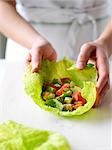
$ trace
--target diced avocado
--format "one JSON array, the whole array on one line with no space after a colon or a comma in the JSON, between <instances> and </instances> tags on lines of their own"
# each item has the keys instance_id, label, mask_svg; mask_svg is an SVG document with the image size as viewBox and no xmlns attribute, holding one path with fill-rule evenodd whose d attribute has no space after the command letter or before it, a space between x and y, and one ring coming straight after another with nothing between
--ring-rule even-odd
<instances>
[{"instance_id":1,"label":"diced avocado","mask_svg":"<svg viewBox=\"0 0 112 150\"><path fill-rule=\"evenodd\" d=\"M75 85L74 81L71 81L70 83L70 87L73 88L75 87Z\"/></svg>"},{"instance_id":2,"label":"diced avocado","mask_svg":"<svg viewBox=\"0 0 112 150\"><path fill-rule=\"evenodd\" d=\"M57 79L53 79L52 83L55 84L61 84L61 80Z\"/></svg>"},{"instance_id":3,"label":"diced avocado","mask_svg":"<svg viewBox=\"0 0 112 150\"><path fill-rule=\"evenodd\" d=\"M62 103L64 103L64 98L63 98L59 96L55 98Z\"/></svg>"},{"instance_id":4,"label":"diced avocado","mask_svg":"<svg viewBox=\"0 0 112 150\"><path fill-rule=\"evenodd\" d=\"M74 86L76 87L70 89L74 92L75 92L79 91L80 93L81 89L81 88L77 86Z\"/></svg>"},{"instance_id":5,"label":"diced avocado","mask_svg":"<svg viewBox=\"0 0 112 150\"><path fill-rule=\"evenodd\" d=\"M48 96L48 100L49 99L55 98L55 94L54 93L50 93Z\"/></svg>"},{"instance_id":6,"label":"diced avocado","mask_svg":"<svg viewBox=\"0 0 112 150\"><path fill-rule=\"evenodd\" d=\"M64 98L67 97L68 97L72 95L72 91L70 90L66 92L65 92L60 96Z\"/></svg>"},{"instance_id":7,"label":"diced avocado","mask_svg":"<svg viewBox=\"0 0 112 150\"><path fill-rule=\"evenodd\" d=\"M47 98L49 94L49 92L43 92L42 94L42 98L45 100L47 100Z\"/></svg>"},{"instance_id":8,"label":"diced avocado","mask_svg":"<svg viewBox=\"0 0 112 150\"><path fill-rule=\"evenodd\" d=\"M68 88L65 88L63 89L65 93L66 92L70 89Z\"/></svg>"},{"instance_id":9,"label":"diced avocado","mask_svg":"<svg viewBox=\"0 0 112 150\"><path fill-rule=\"evenodd\" d=\"M72 111L72 108L73 104L64 104L63 106L63 110L66 111Z\"/></svg>"},{"instance_id":10,"label":"diced avocado","mask_svg":"<svg viewBox=\"0 0 112 150\"><path fill-rule=\"evenodd\" d=\"M60 102L56 99L50 99L46 101L45 104L52 107L57 108L60 110L64 109L63 108L63 106L61 102Z\"/></svg>"},{"instance_id":11,"label":"diced avocado","mask_svg":"<svg viewBox=\"0 0 112 150\"><path fill-rule=\"evenodd\" d=\"M50 99L55 98L55 94L53 93L48 92L44 92L43 95L43 99L46 100Z\"/></svg>"},{"instance_id":12,"label":"diced avocado","mask_svg":"<svg viewBox=\"0 0 112 150\"><path fill-rule=\"evenodd\" d=\"M72 102L72 98L70 97L65 97L64 102L64 103L69 104L73 103Z\"/></svg>"},{"instance_id":13,"label":"diced avocado","mask_svg":"<svg viewBox=\"0 0 112 150\"><path fill-rule=\"evenodd\" d=\"M70 90L66 92L66 96L71 96L72 92L71 90Z\"/></svg>"},{"instance_id":14,"label":"diced avocado","mask_svg":"<svg viewBox=\"0 0 112 150\"><path fill-rule=\"evenodd\" d=\"M61 85L57 83L55 84L53 85L60 88L61 86Z\"/></svg>"},{"instance_id":15,"label":"diced avocado","mask_svg":"<svg viewBox=\"0 0 112 150\"><path fill-rule=\"evenodd\" d=\"M53 87L48 87L47 86L46 91L53 93L56 91Z\"/></svg>"}]
</instances>

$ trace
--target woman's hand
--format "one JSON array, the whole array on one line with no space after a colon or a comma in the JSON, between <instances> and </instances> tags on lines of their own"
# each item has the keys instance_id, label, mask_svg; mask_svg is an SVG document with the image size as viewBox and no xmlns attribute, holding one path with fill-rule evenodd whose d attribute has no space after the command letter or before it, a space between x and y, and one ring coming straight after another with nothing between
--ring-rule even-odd
<instances>
[{"instance_id":1,"label":"woman's hand","mask_svg":"<svg viewBox=\"0 0 112 150\"><path fill-rule=\"evenodd\" d=\"M97 98L95 103L94 106L98 106L101 103L102 99L106 92L109 88L109 65L107 52L108 52L106 45L101 41L99 40L94 41L96 42L89 42L85 44L81 47L81 50L78 57L77 62L77 66L79 69L83 69L86 65L86 62L87 64L88 60L92 60L92 61L94 60L96 67L98 71L98 75L97 88Z\"/></svg>"},{"instance_id":2,"label":"woman's hand","mask_svg":"<svg viewBox=\"0 0 112 150\"><path fill-rule=\"evenodd\" d=\"M26 62L28 65L31 61L32 65L32 72L37 72L40 66L43 59L47 59L51 61L56 61L57 57L57 56L56 52L52 46L47 40L42 37L39 37L33 45L31 50L29 52L26 58Z\"/></svg>"},{"instance_id":3,"label":"woman's hand","mask_svg":"<svg viewBox=\"0 0 112 150\"><path fill-rule=\"evenodd\" d=\"M31 62L33 67L32 70L33 72L38 71L39 67L41 64L42 59L56 60L56 53L54 49L50 43L44 38L40 35L40 33L36 30L17 12L16 7L16 0L0 0L0 32L1 32L6 36L12 39L21 45L28 49L31 49L26 59L27 63ZM6 18L8 19L3 19Z\"/></svg>"}]
</instances>

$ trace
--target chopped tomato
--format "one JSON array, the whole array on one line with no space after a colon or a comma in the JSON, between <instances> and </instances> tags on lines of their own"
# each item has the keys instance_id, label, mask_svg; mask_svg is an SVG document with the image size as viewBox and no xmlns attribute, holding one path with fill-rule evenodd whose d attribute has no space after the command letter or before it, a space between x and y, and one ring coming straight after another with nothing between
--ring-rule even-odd
<instances>
[{"instance_id":1,"label":"chopped tomato","mask_svg":"<svg viewBox=\"0 0 112 150\"><path fill-rule=\"evenodd\" d=\"M63 84L62 88L64 89L65 88L70 88L70 84L68 83L64 83L66 84Z\"/></svg>"},{"instance_id":2,"label":"chopped tomato","mask_svg":"<svg viewBox=\"0 0 112 150\"><path fill-rule=\"evenodd\" d=\"M44 86L49 87L51 87L57 90L60 88L51 83L48 83Z\"/></svg>"},{"instance_id":3,"label":"chopped tomato","mask_svg":"<svg viewBox=\"0 0 112 150\"><path fill-rule=\"evenodd\" d=\"M78 101L80 93L81 92L73 92L72 97L74 101Z\"/></svg>"},{"instance_id":4,"label":"chopped tomato","mask_svg":"<svg viewBox=\"0 0 112 150\"><path fill-rule=\"evenodd\" d=\"M72 106L72 108L76 110L78 107L82 106L82 104L81 103L77 103L77 104Z\"/></svg>"},{"instance_id":5,"label":"chopped tomato","mask_svg":"<svg viewBox=\"0 0 112 150\"><path fill-rule=\"evenodd\" d=\"M78 100L82 102L82 105L86 104L87 100L86 102L86 98L85 100L81 95L81 92L78 97Z\"/></svg>"},{"instance_id":6,"label":"chopped tomato","mask_svg":"<svg viewBox=\"0 0 112 150\"><path fill-rule=\"evenodd\" d=\"M83 105L82 101L75 101L73 102L76 106L76 104L82 104Z\"/></svg>"},{"instance_id":7,"label":"chopped tomato","mask_svg":"<svg viewBox=\"0 0 112 150\"><path fill-rule=\"evenodd\" d=\"M81 96L81 92L73 92L72 97L74 101L81 101L82 103L83 106L86 102L86 100Z\"/></svg>"},{"instance_id":8,"label":"chopped tomato","mask_svg":"<svg viewBox=\"0 0 112 150\"><path fill-rule=\"evenodd\" d=\"M64 90L62 91L66 91L65 92L69 90L70 88L70 84L69 83L65 83L61 88Z\"/></svg>"},{"instance_id":9,"label":"chopped tomato","mask_svg":"<svg viewBox=\"0 0 112 150\"><path fill-rule=\"evenodd\" d=\"M63 93L64 92L62 88L60 88L56 93L57 96L61 96Z\"/></svg>"},{"instance_id":10,"label":"chopped tomato","mask_svg":"<svg viewBox=\"0 0 112 150\"><path fill-rule=\"evenodd\" d=\"M48 106L54 107L54 105L52 106L47 102L53 102L53 105L54 103L54 101L56 101L60 103L61 103L63 109L61 110L66 111L72 111L77 109L78 107L83 106L87 103L86 99L84 99L81 95L81 88L75 85L74 81L72 81L68 78L62 78L61 80L59 79L55 79L51 82L45 84L42 89L43 89L42 97L46 104L50 105Z\"/></svg>"},{"instance_id":11,"label":"chopped tomato","mask_svg":"<svg viewBox=\"0 0 112 150\"><path fill-rule=\"evenodd\" d=\"M69 83L70 81L70 79L68 78L63 78L61 79L62 85L65 83Z\"/></svg>"}]
</instances>

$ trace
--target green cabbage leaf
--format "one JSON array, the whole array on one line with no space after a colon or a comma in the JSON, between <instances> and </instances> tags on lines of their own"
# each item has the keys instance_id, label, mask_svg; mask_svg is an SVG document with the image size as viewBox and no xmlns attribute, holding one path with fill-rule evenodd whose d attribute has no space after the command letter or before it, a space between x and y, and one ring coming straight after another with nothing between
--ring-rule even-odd
<instances>
[{"instance_id":1,"label":"green cabbage leaf","mask_svg":"<svg viewBox=\"0 0 112 150\"><path fill-rule=\"evenodd\" d=\"M69 116L80 115L86 112L92 108L96 99L96 89L97 75L97 71L93 65L89 64L82 70L76 68L76 64L72 60L65 58L64 59L57 62L53 62L46 60L43 61L40 69L38 73L32 73L32 69L31 65L29 65L25 73L24 80L24 85L26 93L33 99L36 104L40 106L44 110L53 112L56 114L63 116ZM52 81L54 78L58 79L62 78L66 78L67 77L74 81L77 86L81 87L81 94L87 101L87 103L83 106L78 107L76 110L72 111L73 112L59 110L58 108L54 108L50 106L46 105L45 106L45 102L42 98L41 95L42 91L42 87L44 83Z\"/></svg>"},{"instance_id":2,"label":"green cabbage leaf","mask_svg":"<svg viewBox=\"0 0 112 150\"><path fill-rule=\"evenodd\" d=\"M50 131L48 131L40 129L33 129L29 127L27 127L21 124L19 124L13 121L8 121L0 125L0 150L70 150L70 146L69 146L68 142L65 137L58 133Z\"/></svg>"}]
</instances>

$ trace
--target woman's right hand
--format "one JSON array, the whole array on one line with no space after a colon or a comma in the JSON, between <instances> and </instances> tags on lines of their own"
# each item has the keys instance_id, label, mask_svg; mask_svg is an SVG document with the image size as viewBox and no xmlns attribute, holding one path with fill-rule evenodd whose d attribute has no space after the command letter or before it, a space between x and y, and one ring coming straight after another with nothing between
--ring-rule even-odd
<instances>
[{"instance_id":1,"label":"woman's right hand","mask_svg":"<svg viewBox=\"0 0 112 150\"><path fill-rule=\"evenodd\" d=\"M28 49L31 49L26 59L27 64L28 63L31 62L32 64L32 71L34 72L38 71L39 67L41 64L42 59L47 59L53 61L51 60L56 60L57 56L57 55L54 49L50 43L37 32L39 31L37 31L17 12L16 7L16 0L0 0L0 32L1 32L6 36L12 39L21 45ZM6 18L8 19L3 19Z\"/></svg>"},{"instance_id":2,"label":"woman's right hand","mask_svg":"<svg viewBox=\"0 0 112 150\"><path fill-rule=\"evenodd\" d=\"M32 72L37 72L39 68L41 65L42 60L47 59L51 61L56 61L57 57L56 51L55 50L52 46L47 40L40 36L33 45L26 58L26 62L28 65L31 61L32 65Z\"/></svg>"}]
</instances>

